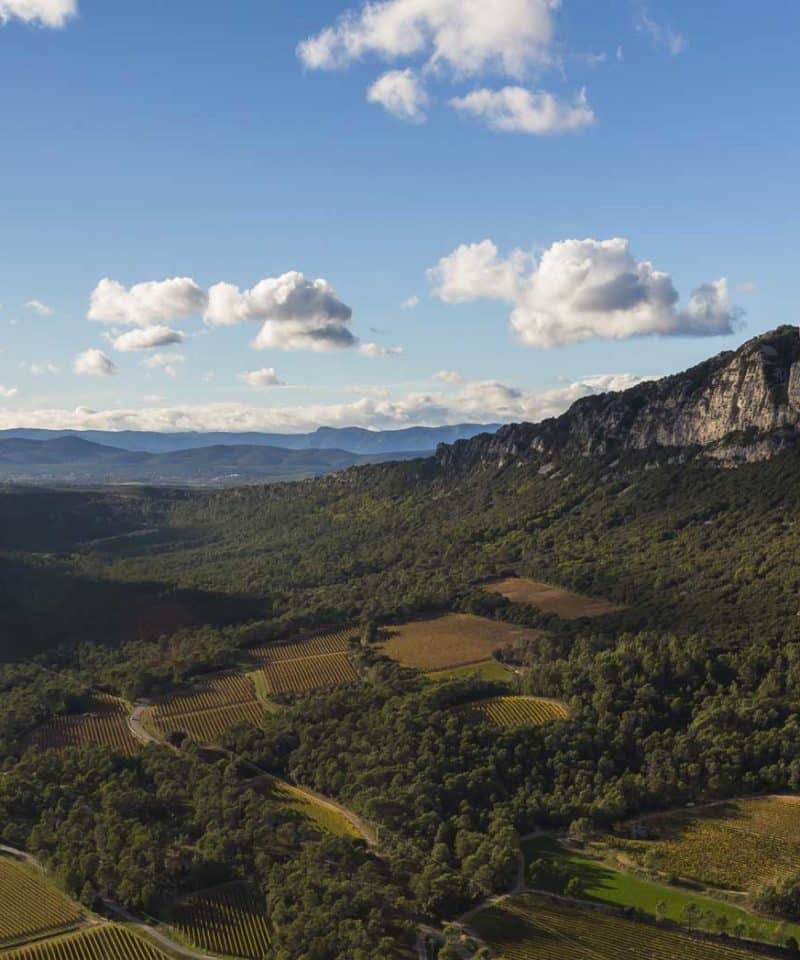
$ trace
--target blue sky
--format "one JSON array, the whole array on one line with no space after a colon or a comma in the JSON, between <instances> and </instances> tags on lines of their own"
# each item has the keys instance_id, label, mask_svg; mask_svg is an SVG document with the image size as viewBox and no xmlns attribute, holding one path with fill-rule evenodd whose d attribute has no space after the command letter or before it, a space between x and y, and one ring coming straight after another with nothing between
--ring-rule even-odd
<instances>
[{"instance_id":1,"label":"blue sky","mask_svg":"<svg viewBox=\"0 0 800 960\"><path fill-rule=\"evenodd\" d=\"M318 423L382 426L535 417L555 412L586 392L676 370L783 322L795 323L795 231L800 215L796 40L800 11L794 3L755 12L750 2L545 0L383 0L365 14L360 0L232 0L224 5L198 0L0 0L0 426L305 429Z\"/></svg>"}]
</instances>

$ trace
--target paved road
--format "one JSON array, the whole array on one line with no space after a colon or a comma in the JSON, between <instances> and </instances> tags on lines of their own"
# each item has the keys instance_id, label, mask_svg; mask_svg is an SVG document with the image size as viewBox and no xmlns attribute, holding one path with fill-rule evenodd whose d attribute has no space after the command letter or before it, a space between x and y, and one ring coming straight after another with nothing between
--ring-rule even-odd
<instances>
[{"instance_id":1,"label":"paved road","mask_svg":"<svg viewBox=\"0 0 800 960\"><path fill-rule=\"evenodd\" d=\"M132 712L128 718L128 726L130 731L135 738L144 743L154 743L159 741L144 729L142 721L142 716L144 711L150 704L145 701L140 701L135 704Z\"/></svg>"}]
</instances>

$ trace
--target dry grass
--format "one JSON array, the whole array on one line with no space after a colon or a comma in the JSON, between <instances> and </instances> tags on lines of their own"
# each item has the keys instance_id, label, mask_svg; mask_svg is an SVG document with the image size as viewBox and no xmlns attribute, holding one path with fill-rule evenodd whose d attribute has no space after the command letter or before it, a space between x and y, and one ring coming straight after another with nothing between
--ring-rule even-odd
<instances>
[{"instance_id":1,"label":"dry grass","mask_svg":"<svg viewBox=\"0 0 800 960\"><path fill-rule=\"evenodd\" d=\"M550 584L519 578L509 578L485 585L486 590L500 594L513 602L531 604L545 613L552 613L565 620L570 620L588 617L597 617L619 612L622 608L607 601L578 594Z\"/></svg>"},{"instance_id":2,"label":"dry grass","mask_svg":"<svg viewBox=\"0 0 800 960\"><path fill-rule=\"evenodd\" d=\"M525 726L542 726L568 717L568 710L564 703L554 700L525 696L501 696L474 701L459 707L457 709L477 714L496 726L513 729Z\"/></svg>"},{"instance_id":3,"label":"dry grass","mask_svg":"<svg viewBox=\"0 0 800 960\"><path fill-rule=\"evenodd\" d=\"M389 639L379 645L381 652L404 665L426 671L444 670L487 660L496 649L521 640L530 639L539 635L538 631L524 629L502 622L465 614L450 614L431 619L415 621L388 629Z\"/></svg>"},{"instance_id":4,"label":"dry grass","mask_svg":"<svg viewBox=\"0 0 800 960\"><path fill-rule=\"evenodd\" d=\"M36 729L30 736L28 742L39 750L61 749L84 746L90 744L105 745L122 754L131 755L138 749L139 743L130 731L127 723L128 707L122 700L103 694L97 694L92 699L86 714L78 715L60 716Z\"/></svg>"},{"instance_id":5,"label":"dry grass","mask_svg":"<svg viewBox=\"0 0 800 960\"><path fill-rule=\"evenodd\" d=\"M742 800L645 819L643 825L650 839L623 843L624 850L640 862L646 862L652 868L723 889L744 890L796 873L800 868L800 797L774 796L766 798Z\"/></svg>"}]
</instances>

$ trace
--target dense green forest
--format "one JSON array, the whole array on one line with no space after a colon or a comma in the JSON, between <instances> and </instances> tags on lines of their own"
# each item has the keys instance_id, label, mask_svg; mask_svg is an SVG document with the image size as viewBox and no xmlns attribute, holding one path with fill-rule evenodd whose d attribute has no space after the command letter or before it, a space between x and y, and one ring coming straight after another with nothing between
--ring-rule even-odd
<instances>
[{"instance_id":1,"label":"dense green forest","mask_svg":"<svg viewBox=\"0 0 800 960\"><path fill-rule=\"evenodd\" d=\"M279 929L276 958L386 957L385 943L402 941L412 916L447 916L513 881L519 836L541 827L567 827L576 820L607 828L642 811L760 791L800 790L800 564L800 453L730 471L663 453L569 463L545 477L534 466L447 476L432 460L366 468L316 482L213 493L40 494L28 534L18 520L3 535L2 651L9 664L0 670L0 839L34 849L85 899L104 889L136 908L193 888L211 876L258 878ZM432 687L418 674L385 661L368 648L360 654L361 684L311 696L266 719L263 727L230 730L227 747L264 768L340 799L379 826L382 860L351 841L304 835L305 828L257 794L234 763L153 748L134 761L91 750L42 759L24 752L24 733L50 715L73 711L91 687L133 698L172 688L193 675L237 663L246 647L307 628L361 620L367 628L431 610L464 610L546 628L543 636L508 654L526 667L525 690L569 702L570 719L542 729L502 732L450 705L492 690L472 681ZM531 575L619 601L627 609L603 620L566 622L480 591L484 578L511 573ZM121 832L137 838L159 857L108 858ZM794 909L794 890L762 891L763 904L787 915ZM0 513L15 518L26 493L0 495ZM86 511L99 518L93 544L82 533ZM76 803L89 783L95 803Z\"/></svg>"}]
</instances>

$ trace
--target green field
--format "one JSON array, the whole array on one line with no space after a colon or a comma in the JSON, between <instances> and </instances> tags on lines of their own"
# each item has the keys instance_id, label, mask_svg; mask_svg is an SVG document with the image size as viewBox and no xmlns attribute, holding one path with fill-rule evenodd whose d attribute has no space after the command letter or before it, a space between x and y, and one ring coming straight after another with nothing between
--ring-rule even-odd
<instances>
[{"instance_id":1,"label":"green field","mask_svg":"<svg viewBox=\"0 0 800 960\"><path fill-rule=\"evenodd\" d=\"M445 682L449 681L476 678L485 680L512 683L515 675L495 659L491 658L478 663L449 669L433 671L426 674L428 679L437 682Z\"/></svg>"},{"instance_id":2,"label":"green field","mask_svg":"<svg viewBox=\"0 0 800 960\"><path fill-rule=\"evenodd\" d=\"M523 848L527 868L534 860L543 859L562 864L570 875L578 877L581 885L581 898L594 902L623 907L633 907L654 918L661 916L678 924L685 920L684 912L691 904L699 910L697 927L713 931L720 930L743 937L764 942L773 942L791 935L800 940L800 925L785 924L755 916L729 902L719 900L679 887L654 881L610 867L599 855L571 850L550 837L537 837L524 843ZM554 893L563 893L551 884L545 884L542 888Z\"/></svg>"},{"instance_id":3,"label":"green field","mask_svg":"<svg viewBox=\"0 0 800 960\"><path fill-rule=\"evenodd\" d=\"M718 942L705 941L674 930L630 920L591 909L553 901L530 894L524 894L504 900L502 904L478 911L467 918L468 926L490 946L494 954L508 960L619 960L624 957L634 960L754 960L757 955L745 949Z\"/></svg>"}]
</instances>

